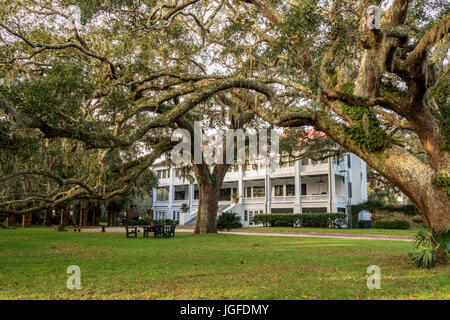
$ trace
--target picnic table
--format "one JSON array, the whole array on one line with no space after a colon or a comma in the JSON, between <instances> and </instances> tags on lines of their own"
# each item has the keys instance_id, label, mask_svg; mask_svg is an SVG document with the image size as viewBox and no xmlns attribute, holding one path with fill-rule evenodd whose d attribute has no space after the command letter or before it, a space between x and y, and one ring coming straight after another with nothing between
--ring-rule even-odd
<instances>
[{"instance_id":1,"label":"picnic table","mask_svg":"<svg viewBox=\"0 0 450 320\"><path fill-rule=\"evenodd\" d=\"M153 232L155 238L168 238L173 237L175 236L175 232L176 224L166 225L158 224L156 225L149 225L133 226L125 225L126 231L126 237L128 238L131 236L135 238L137 238L138 228L142 228L143 230L143 236L144 238L148 238L150 232Z\"/></svg>"}]
</instances>

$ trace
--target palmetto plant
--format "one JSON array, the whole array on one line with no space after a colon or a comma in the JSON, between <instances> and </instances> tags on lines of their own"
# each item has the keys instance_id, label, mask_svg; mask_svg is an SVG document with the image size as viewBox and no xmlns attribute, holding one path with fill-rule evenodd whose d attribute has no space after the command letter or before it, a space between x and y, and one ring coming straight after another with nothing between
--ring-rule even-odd
<instances>
[{"instance_id":1,"label":"palmetto plant","mask_svg":"<svg viewBox=\"0 0 450 320\"><path fill-rule=\"evenodd\" d=\"M415 236L414 247L408 254L411 259L415 262L417 266L424 268L432 268L435 264L438 256L445 262L449 261L450 239L450 228L445 229L438 237L430 228L428 228L417 226L418 230Z\"/></svg>"}]
</instances>

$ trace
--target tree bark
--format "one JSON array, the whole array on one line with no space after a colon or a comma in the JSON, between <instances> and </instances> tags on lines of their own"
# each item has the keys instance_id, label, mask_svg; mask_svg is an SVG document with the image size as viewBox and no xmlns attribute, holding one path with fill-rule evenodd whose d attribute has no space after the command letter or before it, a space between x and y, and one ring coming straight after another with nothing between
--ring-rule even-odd
<instances>
[{"instance_id":1,"label":"tree bark","mask_svg":"<svg viewBox=\"0 0 450 320\"><path fill-rule=\"evenodd\" d=\"M370 166L390 181L396 186L416 205L423 217L427 225L439 234L446 228L450 228L450 198L443 189L433 184L432 180L435 176L437 172L432 165L425 164L412 154L403 148L395 145L393 145L383 151L375 152L369 152L361 149L359 145L341 132L341 128L331 125L325 119L318 119L318 129L324 132L336 142L361 158ZM449 168L449 160L446 155L441 161L447 163L443 166Z\"/></svg>"},{"instance_id":2,"label":"tree bark","mask_svg":"<svg viewBox=\"0 0 450 320\"><path fill-rule=\"evenodd\" d=\"M195 230L195 234L217 233L217 225L216 227L217 219L218 205L220 186L212 184L208 182L206 183L199 183L199 200L198 207L197 220Z\"/></svg>"}]
</instances>

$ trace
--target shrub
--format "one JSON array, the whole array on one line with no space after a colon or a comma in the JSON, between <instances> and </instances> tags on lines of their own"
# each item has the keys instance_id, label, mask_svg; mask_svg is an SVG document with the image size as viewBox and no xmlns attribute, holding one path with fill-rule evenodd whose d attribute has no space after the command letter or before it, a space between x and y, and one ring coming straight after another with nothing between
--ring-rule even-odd
<instances>
[{"instance_id":1,"label":"shrub","mask_svg":"<svg viewBox=\"0 0 450 320\"><path fill-rule=\"evenodd\" d=\"M401 213L412 217L413 216L420 215L420 213L415 205L411 204L407 205L384 205L382 202L374 200L370 200L364 203L356 205L352 205L352 217L353 225L358 225L358 213L363 210L367 210L372 213L383 212L392 212Z\"/></svg>"},{"instance_id":2,"label":"shrub","mask_svg":"<svg viewBox=\"0 0 450 320\"><path fill-rule=\"evenodd\" d=\"M409 229L410 225L409 221L405 220L390 220L392 221L384 220L377 220L372 222L372 228L385 229L405 229L403 230Z\"/></svg>"},{"instance_id":3,"label":"shrub","mask_svg":"<svg viewBox=\"0 0 450 320\"><path fill-rule=\"evenodd\" d=\"M265 226L269 226L273 227L277 226L292 227L296 226L305 227L310 227L339 228L343 227L346 223L346 213L303 213L301 214L261 214L255 215L253 220L255 224L262 224Z\"/></svg>"},{"instance_id":4,"label":"shrub","mask_svg":"<svg viewBox=\"0 0 450 320\"><path fill-rule=\"evenodd\" d=\"M419 228L415 236L414 248L408 252L409 257L415 262L417 266L424 268L432 268L435 264L438 256L445 262L448 262L450 255L449 256L450 244L450 229L447 229L438 236L429 228L425 228L419 227Z\"/></svg>"},{"instance_id":5,"label":"shrub","mask_svg":"<svg viewBox=\"0 0 450 320\"><path fill-rule=\"evenodd\" d=\"M217 228L220 229L229 229L242 228L242 225L240 221L240 217L235 213L231 212L224 212L218 217L217 224Z\"/></svg>"}]
</instances>

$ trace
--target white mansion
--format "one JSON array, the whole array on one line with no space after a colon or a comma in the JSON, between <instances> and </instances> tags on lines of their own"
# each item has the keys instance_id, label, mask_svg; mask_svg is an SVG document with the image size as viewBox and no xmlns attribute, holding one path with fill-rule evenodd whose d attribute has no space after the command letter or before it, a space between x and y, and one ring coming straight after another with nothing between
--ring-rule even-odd
<instances>
[{"instance_id":1,"label":"white mansion","mask_svg":"<svg viewBox=\"0 0 450 320\"><path fill-rule=\"evenodd\" d=\"M353 154L348 153L340 158L333 157L319 162L308 160L297 161L283 164L271 173L265 165L252 165L232 167L227 173L220 192L219 213L229 211L238 213L244 226L253 226L253 215L260 213L298 213L321 212L348 212L349 205L357 204L367 201L367 190L366 167L365 162ZM155 219L169 219L176 220L180 225L187 224L195 224L198 205L198 188L196 183L191 183L182 177L179 169L155 165L154 169L159 177L159 186L153 190L153 210ZM231 200L231 194L237 194L239 198L237 204Z\"/></svg>"}]
</instances>

